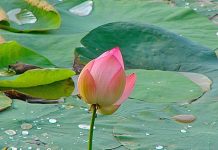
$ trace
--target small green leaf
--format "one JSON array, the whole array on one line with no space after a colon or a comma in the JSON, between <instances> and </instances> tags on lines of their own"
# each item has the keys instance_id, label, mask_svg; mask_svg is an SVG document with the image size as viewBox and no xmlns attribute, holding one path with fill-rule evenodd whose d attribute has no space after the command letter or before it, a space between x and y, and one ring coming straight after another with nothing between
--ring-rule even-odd
<instances>
[{"instance_id":1,"label":"small green leaf","mask_svg":"<svg viewBox=\"0 0 218 150\"><path fill-rule=\"evenodd\" d=\"M54 67L54 66L48 59L41 55L35 52L30 49L24 47L18 43L14 41L10 41L8 42L7 42L0 44L0 68L6 68L11 64L15 64L16 62L20 62L24 63L31 64L43 67Z\"/></svg>"},{"instance_id":2,"label":"small green leaf","mask_svg":"<svg viewBox=\"0 0 218 150\"><path fill-rule=\"evenodd\" d=\"M52 5L50 5L47 1L43 0L25 0L21 1L13 1L8 4L8 3L4 6L5 4L2 6L7 8L7 12L8 20L10 24L4 24L0 22L0 28L6 29L11 31L18 32L43 31L47 30L56 29L60 27L61 22L61 18L59 14Z\"/></svg>"},{"instance_id":3,"label":"small green leaf","mask_svg":"<svg viewBox=\"0 0 218 150\"><path fill-rule=\"evenodd\" d=\"M54 100L58 99L62 97L66 97L71 95L74 89L74 83L71 78L66 80L59 81L49 84L45 85L41 85L32 87L24 88L4 88L0 87L0 90L3 91L14 90L18 92L34 98L38 98L48 100Z\"/></svg>"},{"instance_id":4,"label":"small green leaf","mask_svg":"<svg viewBox=\"0 0 218 150\"><path fill-rule=\"evenodd\" d=\"M61 69L50 68L46 69L35 69L27 71L24 73L20 75L11 76L7 77L1 77L0 79L0 83L1 87L12 87L16 88L25 87L30 87L42 85L49 84L58 81L63 80L69 78L75 74L72 70L68 69Z\"/></svg>"}]
</instances>

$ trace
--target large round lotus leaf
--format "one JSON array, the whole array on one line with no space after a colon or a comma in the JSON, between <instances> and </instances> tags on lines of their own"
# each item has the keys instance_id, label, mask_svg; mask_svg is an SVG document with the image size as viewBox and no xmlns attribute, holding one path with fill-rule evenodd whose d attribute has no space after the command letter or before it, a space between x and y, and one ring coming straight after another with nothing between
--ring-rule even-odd
<instances>
[{"instance_id":1,"label":"large round lotus leaf","mask_svg":"<svg viewBox=\"0 0 218 150\"><path fill-rule=\"evenodd\" d=\"M18 32L23 31L29 32L30 31L42 31L54 29L60 28L59 27L61 23L61 19L59 14L52 5L51 5L44 0L32 0L14 1L10 1L10 3L6 3L8 2L3 0L2 2L1 0L1 5L7 13L7 17L6 19L8 22L8 24L4 24L0 22L0 28L6 29L12 31Z\"/></svg>"},{"instance_id":2,"label":"large round lotus leaf","mask_svg":"<svg viewBox=\"0 0 218 150\"><path fill-rule=\"evenodd\" d=\"M192 42L184 38L172 33L157 27L149 25L128 23L120 22L112 23L101 26L91 31L88 35L83 38L81 42L88 49L79 49L78 52L84 57L92 58L96 57L105 51L117 46L121 48L125 63L127 68L144 68L149 69L172 70L180 70L183 66L188 64L194 67L199 66L206 64L217 63L216 54L208 49L202 46Z\"/></svg>"},{"instance_id":3,"label":"large round lotus leaf","mask_svg":"<svg viewBox=\"0 0 218 150\"><path fill-rule=\"evenodd\" d=\"M134 102L137 100L129 100L128 104L125 108L132 112L132 115L128 114L126 115L126 119L121 120L118 124L114 125L114 135L123 145L129 149L134 150L155 149L184 150L189 149L198 150L213 149L215 150L218 146L217 142L218 132L217 118L218 108L218 102L197 104L193 105L183 106L164 104L154 104ZM183 115L185 114L194 115L197 119L193 122L188 124L182 123L177 122L171 118L176 115Z\"/></svg>"},{"instance_id":4,"label":"large round lotus leaf","mask_svg":"<svg viewBox=\"0 0 218 150\"><path fill-rule=\"evenodd\" d=\"M54 64L58 66L71 67L73 62L73 52L76 47L80 46L80 39L93 29L104 24L119 21L126 21L128 22L152 24L168 30L204 45L213 49L218 47L216 34L218 27L210 22L208 19L199 15L192 10L187 8L172 7L160 2L145 0L147 1L137 0L132 1L126 0L108 0L103 2L102 0L93 0L93 8L91 12L88 16L79 16L71 13L69 10L85 1L86 0L70 0L62 1L50 0L50 3L55 6L60 13L62 18L62 24L59 30L46 33L34 34L36 33L22 34L13 33L1 30L1 33L4 38L8 40L15 40L17 41L26 47L30 48L46 57ZM0 5L7 10L12 6L16 5L16 0L6 1L0 1Z\"/></svg>"},{"instance_id":5,"label":"large round lotus leaf","mask_svg":"<svg viewBox=\"0 0 218 150\"><path fill-rule=\"evenodd\" d=\"M12 100L6 96L1 92L0 93L0 111L4 110L9 107L11 106L12 102Z\"/></svg>"},{"instance_id":6,"label":"large round lotus leaf","mask_svg":"<svg viewBox=\"0 0 218 150\"><path fill-rule=\"evenodd\" d=\"M75 74L72 70L68 69L60 68L49 68L45 69L37 69L29 70L23 73L23 74L11 76L1 77L0 84L1 87L23 87L31 87L35 86L49 84L58 81L70 78L72 76Z\"/></svg>"},{"instance_id":7,"label":"large round lotus leaf","mask_svg":"<svg viewBox=\"0 0 218 150\"><path fill-rule=\"evenodd\" d=\"M165 71L153 70L148 70L132 69L127 71L129 73L133 72L136 73L137 79L135 87L133 92L130 97L148 102L159 102L163 103L172 102L189 102L194 100L198 98L203 94L203 90L196 84L187 78L180 74L176 72Z\"/></svg>"},{"instance_id":8,"label":"large round lotus leaf","mask_svg":"<svg viewBox=\"0 0 218 150\"><path fill-rule=\"evenodd\" d=\"M24 102L20 101L14 101L13 107L7 111L0 113L0 124L1 128L0 133L0 147L14 147L18 148L27 149L30 147L33 149L39 148L42 149L46 149L51 148L52 150L69 149L83 150L87 148L88 133L89 131L88 129L90 121L91 115L87 110L86 107L81 107L80 100L74 98L70 98L64 103L51 105L51 104L44 105L40 104L28 104ZM117 121L122 119L117 116L105 116L99 115L96 119L95 126L94 134L93 149L114 149L122 146L113 136L112 132L113 126ZM32 128L28 130L29 135L23 135L21 131L26 131L26 129L21 129L21 125L24 123L28 123L32 125ZM16 135L11 136L5 133L6 130L12 130L16 131Z\"/></svg>"}]
</instances>

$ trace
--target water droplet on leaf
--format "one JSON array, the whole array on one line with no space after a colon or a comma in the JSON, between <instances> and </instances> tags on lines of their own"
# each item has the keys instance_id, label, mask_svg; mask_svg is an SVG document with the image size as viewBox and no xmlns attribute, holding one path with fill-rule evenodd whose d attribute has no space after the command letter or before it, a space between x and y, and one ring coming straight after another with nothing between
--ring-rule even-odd
<instances>
[{"instance_id":1,"label":"water droplet on leaf","mask_svg":"<svg viewBox=\"0 0 218 150\"><path fill-rule=\"evenodd\" d=\"M163 149L163 146L159 145L157 147L156 145L156 150L160 150Z\"/></svg>"},{"instance_id":2,"label":"water droplet on leaf","mask_svg":"<svg viewBox=\"0 0 218 150\"><path fill-rule=\"evenodd\" d=\"M6 130L5 133L12 136L12 135L16 135L16 131L12 130Z\"/></svg>"},{"instance_id":3,"label":"water droplet on leaf","mask_svg":"<svg viewBox=\"0 0 218 150\"><path fill-rule=\"evenodd\" d=\"M90 14L93 8L93 1L89 0L87 1L86 1L78 5L73 7L74 8L69 9L69 11L73 14L80 16L86 16Z\"/></svg>"},{"instance_id":4,"label":"water droplet on leaf","mask_svg":"<svg viewBox=\"0 0 218 150\"><path fill-rule=\"evenodd\" d=\"M182 133L186 133L187 131L183 129L181 129L180 132Z\"/></svg>"},{"instance_id":5,"label":"water droplet on leaf","mask_svg":"<svg viewBox=\"0 0 218 150\"><path fill-rule=\"evenodd\" d=\"M81 124L77 126L80 127L78 128L89 130L90 129L90 125L82 124ZM94 128L95 130L95 127Z\"/></svg>"},{"instance_id":6,"label":"water droplet on leaf","mask_svg":"<svg viewBox=\"0 0 218 150\"><path fill-rule=\"evenodd\" d=\"M37 127L38 131L39 130L43 129L41 127Z\"/></svg>"},{"instance_id":7,"label":"water droplet on leaf","mask_svg":"<svg viewBox=\"0 0 218 150\"><path fill-rule=\"evenodd\" d=\"M55 119L49 119L49 122L52 123L52 124L57 122L57 120Z\"/></svg>"},{"instance_id":8,"label":"water droplet on leaf","mask_svg":"<svg viewBox=\"0 0 218 150\"><path fill-rule=\"evenodd\" d=\"M22 135L26 136L27 135L30 133L26 130L24 130L23 132L22 130Z\"/></svg>"},{"instance_id":9,"label":"water droplet on leaf","mask_svg":"<svg viewBox=\"0 0 218 150\"><path fill-rule=\"evenodd\" d=\"M149 136L150 134L146 132L146 134L145 132L146 136Z\"/></svg>"},{"instance_id":10,"label":"water droplet on leaf","mask_svg":"<svg viewBox=\"0 0 218 150\"><path fill-rule=\"evenodd\" d=\"M13 9L7 12L7 15L10 21L12 21L18 24L19 25L28 24L32 24L36 22L37 20L37 19L32 12L26 9L16 8L14 9Z\"/></svg>"}]
</instances>

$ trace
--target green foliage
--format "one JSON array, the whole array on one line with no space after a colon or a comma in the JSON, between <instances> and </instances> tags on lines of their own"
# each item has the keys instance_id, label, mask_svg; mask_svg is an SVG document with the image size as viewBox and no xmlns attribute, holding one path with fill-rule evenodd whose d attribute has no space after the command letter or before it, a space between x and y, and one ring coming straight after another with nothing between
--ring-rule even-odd
<instances>
[{"instance_id":1,"label":"green foliage","mask_svg":"<svg viewBox=\"0 0 218 150\"><path fill-rule=\"evenodd\" d=\"M149 69L172 70L182 70L183 66L188 65L195 67L197 67L203 64L212 64L218 61L217 60L215 53L209 49L201 45L192 42L178 35L172 33L160 28L154 26L141 24L125 23L120 22L116 23L112 23L101 26L93 30L80 41L88 49L79 49L78 53L80 53L84 57L92 58L97 56L103 52L117 46L121 48L125 63L127 68L142 68Z\"/></svg>"},{"instance_id":2,"label":"green foliage","mask_svg":"<svg viewBox=\"0 0 218 150\"><path fill-rule=\"evenodd\" d=\"M14 88L20 87L18 88L25 87L30 87L42 85L49 84L58 81L63 80L69 78L75 74L72 70L66 69L62 69L48 68L46 69L35 69L27 71L24 73L20 75L9 76L5 77L1 77L0 83L1 87L16 87Z\"/></svg>"},{"instance_id":3,"label":"green foliage","mask_svg":"<svg viewBox=\"0 0 218 150\"><path fill-rule=\"evenodd\" d=\"M131 95L131 98L153 103L161 103L178 102L182 103L186 102L190 102L200 97L203 93L202 89L197 85L179 73L166 71L150 70L130 69L132 70L128 70L129 73L132 72L136 73L137 77L136 85L135 86L134 91Z\"/></svg>"},{"instance_id":4,"label":"green foliage","mask_svg":"<svg viewBox=\"0 0 218 150\"><path fill-rule=\"evenodd\" d=\"M131 115L128 113L127 117L117 123L114 127L114 135L118 141L122 144L128 149L140 150L149 149L154 149L159 146L161 146L165 149L175 150L180 149L191 149L195 150L202 149L215 149L217 146L216 138L218 129L216 124L217 120L217 102L196 104L192 105L187 105L163 104L150 104L142 102L136 102L136 100L129 100L124 106L123 110L127 110L132 112ZM170 118L176 115L180 115L182 114L191 114L197 117L196 121L192 123L187 124L179 123Z\"/></svg>"},{"instance_id":5,"label":"green foliage","mask_svg":"<svg viewBox=\"0 0 218 150\"><path fill-rule=\"evenodd\" d=\"M0 87L0 90L4 91L13 90L14 90L22 94L24 94L30 97L43 99L48 100L54 100L58 99L62 97L66 97L71 95L74 89L74 84L72 80L71 79L67 79L65 80L57 81L53 83L49 84L36 86L23 88L16 87L16 88L9 87L5 88L6 87Z\"/></svg>"},{"instance_id":6,"label":"green foliage","mask_svg":"<svg viewBox=\"0 0 218 150\"><path fill-rule=\"evenodd\" d=\"M24 63L31 64L43 67L50 67L54 66L47 58L35 52L30 49L24 47L15 41L9 41L11 42L7 42L0 44L0 68L6 68L11 64L15 64L16 62L20 62Z\"/></svg>"},{"instance_id":7,"label":"green foliage","mask_svg":"<svg viewBox=\"0 0 218 150\"><path fill-rule=\"evenodd\" d=\"M10 31L17 32L21 32L40 31L44 31L59 28L61 23L61 19L59 14L52 5L51 5L45 1L41 0L24 0L17 2L19 1L14 0L9 3L5 0L4 0L0 2L0 5L8 12L12 11L6 15L8 15L7 21L8 19L8 24L6 24L0 23L0 28L6 29Z\"/></svg>"},{"instance_id":8,"label":"green foliage","mask_svg":"<svg viewBox=\"0 0 218 150\"><path fill-rule=\"evenodd\" d=\"M8 74L4 71L0 71L0 86L2 91L9 90L15 90L32 97L50 100L68 96L63 103L42 105L43 104L29 104L15 99L11 108L12 100L0 92L0 110L6 110L0 113L0 148L7 147L15 147L25 149L61 149L86 149L87 145L88 129L81 129L81 125L88 125L91 116L86 105L75 96L70 96L74 88L71 78L75 73L71 70L51 67L72 67L76 56L80 56L76 63L86 63L106 51L116 46L120 46L128 73L133 72L137 73L137 82L131 97L119 109L116 113L110 116L97 115L93 143L95 149L117 149L121 150L130 149L171 149L191 149L195 150L216 149L217 129L217 113L218 81L217 74L218 66L217 57L214 50L218 48L217 36L218 27L214 24L216 17L210 20L204 16L212 17L215 13L201 9L201 4L194 0L186 0L192 8L187 8L186 2L175 0L169 5L161 0L137 0L133 1L123 0L93 0L93 5L89 14L82 16L68 11L86 0L67 0L61 1L49 0L50 4L31 0L22 1L12 0L0 0L0 69L5 69L11 64L18 62L35 65L44 68L31 70L19 75ZM174 115L192 114L197 118L194 122L187 124L179 123L172 119ZM34 127L28 130L28 136L21 133L27 130L20 127L24 123L29 123ZM16 135L9 135L5 133L6 129L16 131ZM11 18L11 13L19 11L15 16L18 20ZM50 123L48 119L56 119L57 123ZM177 72L189 72L198 74L191 74ZM214 5L208 6L214 9Z\"/></svg>"}]
</instances>

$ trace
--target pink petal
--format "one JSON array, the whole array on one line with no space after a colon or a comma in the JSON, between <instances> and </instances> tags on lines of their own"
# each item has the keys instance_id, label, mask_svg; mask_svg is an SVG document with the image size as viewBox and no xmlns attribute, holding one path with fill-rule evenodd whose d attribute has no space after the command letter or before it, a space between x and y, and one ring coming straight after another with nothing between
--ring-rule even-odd
<instances>
[{"instance_id":1,"label":"pink petal","mask_svg":"<svg viewBox=\"0 0 218 150\"><path fill-rule=\"evenodd\" d=\"M84 70L83 71L80 75L78 79L78 87L79 93L86 103L91 104L96 104L96 87L95 82L93 78L88 69Z\"/></svg>"},{"instance_id":2,"label":"pink petal","mask_svg":"<svg viewBox=\"0 0 218 150\"><path fill-rule=\"evenodd\" d=\"M121 91L122 94L124 87L122 87L124 82L124 86L125 84L125 73L121 65L117 59L117 58L112 55L108 55L108 56L103 57L95 60L94 65L93 65L90 73L94 79L96 86L97 100L99 105L110 105L112 104L119 99L120 95L121 96L119 92ZM116 80L116 84L112 82L112 80ZM118 91L115 93L114 95L114 91ZM122 91L119 89L123 88ZM114 88L112 91L112 87Z\"/></svg>"},{"instance_id":3,"label":"pink petal","mask_svg":"<svg viewBox=\"0 0 218 150\"><path fill-rule=\"evenodd\" d=\"M90 72L94 64L95 60L91 60L88 64L86 64L84 68L82 70L80 74L81 74L88 69Z\"/></svg>"},{"instance_id":4,"label":"pink petal","mask_svg":"<svg viewBox=\"0 0 218 150\"><path fill-rule=\"evenodd\" d=\"M104 107L99 107L98 112L105 115L110 115L114 113L119 107L120 106L111 105L110 106Z\"/></svg>"},{"instance_id":5,"label":"pink petal","mask_svg":"<svg viewBox=\"0 0 218 150\"><path fill-rule=\"evenodd\" d=\"M103 94L99 95L97 102L100 106L108 106L114 104L121 96L124 90L126 78L125 80L125 73L123 69L121 67L120 69L111 79L107 86L106 92L101 89L100 88L98 92L102 93Z\"/></svg>"},{"instance_id":6,"label":"pink petal","mask_svg":"<svg viewBox=\"0 0 218 150\"><path fill-rule=\"evenodd\" d=\"M126 77L126 83L125 88L121 97L120 98L114 105L121 105L129 96L133 90L136 80L136 76L134 73Z\"/></svg>"},{"instance_id":7,"label":"pink petal","mask_svg":"<svg viewBox=\"0 0 218 150\"><path fill-rule=\"evenodd\" d=\"M105 57L106 56L111 55L115 56L120 63L123 69L124 69L124 64L121 52L120 53L120 48L118 47L116 47L112 49L103 53L103 54L98 57L99 58Z\"/></svg>"}]
</instances>

